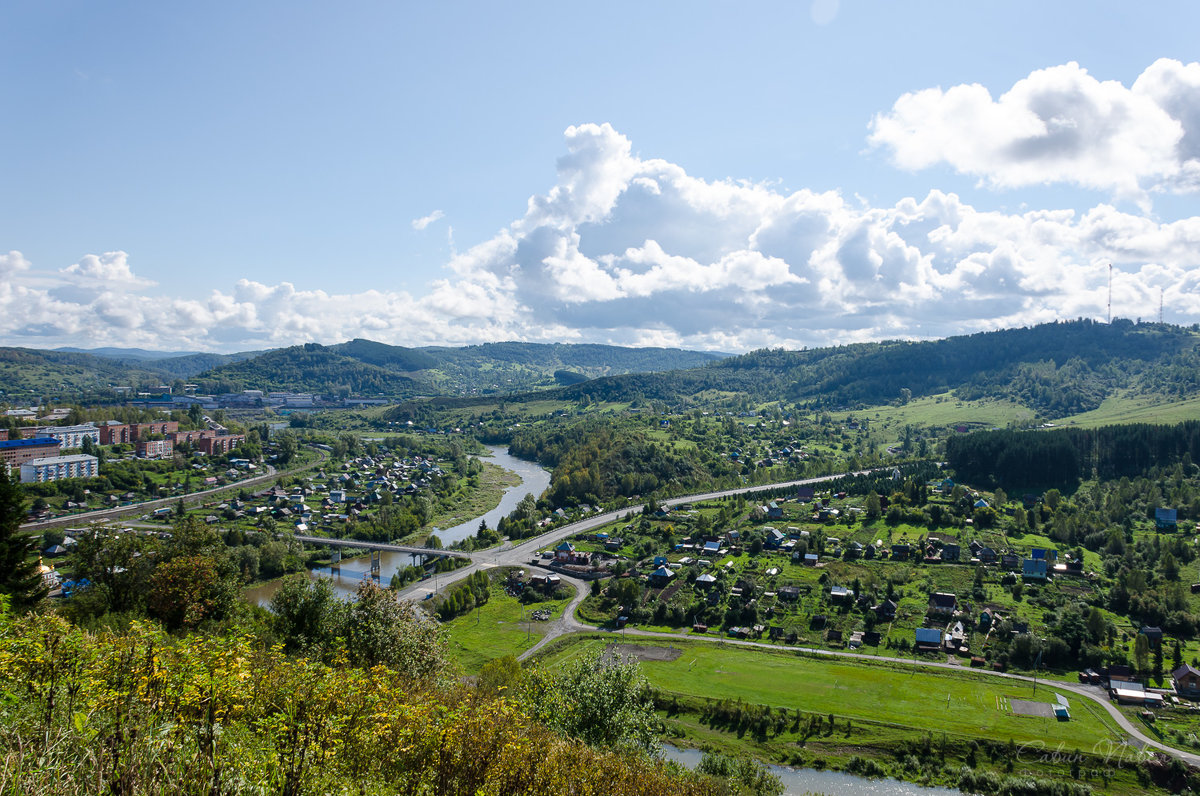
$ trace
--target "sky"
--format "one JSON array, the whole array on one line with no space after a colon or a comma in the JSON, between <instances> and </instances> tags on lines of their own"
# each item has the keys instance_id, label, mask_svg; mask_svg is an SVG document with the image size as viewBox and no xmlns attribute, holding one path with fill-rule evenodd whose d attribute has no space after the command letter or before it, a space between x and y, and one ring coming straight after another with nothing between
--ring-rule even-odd
<instances>
[{"instance_id":1,"label":"sky","mask_svg":"<svg viewBox=\"0 0 1200 796\"><path fill-rule=\"evenodd\" d=\"M910 3L822 0L741 4L706 2L515 3L277 2L187 4L80 0L7 0L0 16L0 345L230 352L360 337L403 346L457 345L506 340L657 345L727 352L901 338L924 339L1073 318L1107 319L1111 264L1113 317L1200 323L1200 4L1103 2Z\"/></svg>"}]
</instances>

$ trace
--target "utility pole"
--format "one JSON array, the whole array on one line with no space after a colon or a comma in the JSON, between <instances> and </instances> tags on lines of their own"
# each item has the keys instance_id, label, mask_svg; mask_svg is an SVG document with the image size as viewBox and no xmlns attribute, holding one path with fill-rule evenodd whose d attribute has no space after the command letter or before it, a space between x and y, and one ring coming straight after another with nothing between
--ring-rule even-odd
<instances>
[{"instance_id":1,"label":"utility pole","mask_svg":"<svg viewBox=\"0 0 1200 796\"><path fill-rule=\"evenodd\" d=\"M1107 307L1108 315L1108 323L1111 324L1111 311L1112 289L1112 265L1110 261L1108 265L1108 309Z\"/></svg>"}]
</instances>

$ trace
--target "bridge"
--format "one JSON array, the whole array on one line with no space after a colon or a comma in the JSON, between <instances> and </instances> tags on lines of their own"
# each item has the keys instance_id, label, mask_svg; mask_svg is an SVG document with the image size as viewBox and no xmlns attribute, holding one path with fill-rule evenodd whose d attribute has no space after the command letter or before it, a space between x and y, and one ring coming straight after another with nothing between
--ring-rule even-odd
<instances>
[{"instance_id":1,"label":"bridge","mask_svg":"<svg viewBox=\"0 0 1200 796\"><path fill-rule=\"evenodd\" d=\"M291 537L303 543L323 545L334 547L366 549L377 552L395 552L416 555L441 556L468 559L472 558L470 554L462 551L447 550L423 547L397 545L388 543L369 542L360 540L319 537L295 534Z\"/></svg>"}]
</instances>

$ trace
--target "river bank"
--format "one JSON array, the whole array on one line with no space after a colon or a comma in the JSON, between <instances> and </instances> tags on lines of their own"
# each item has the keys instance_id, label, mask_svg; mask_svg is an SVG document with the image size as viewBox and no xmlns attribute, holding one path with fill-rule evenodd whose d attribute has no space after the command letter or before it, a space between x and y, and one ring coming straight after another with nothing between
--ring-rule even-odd
<instances>
[{"instance_id":1,"label":"river bank","mask_svg":"<svg viewBox=\"0 0 1200 796\"><path fill-rule=\"evenodd\" d=\"M486 463L499 467L513 474L518 480L505 488L497 504L484 513L445 529L434 527L429 530L447 546L475 534L482 520L494 528L502 517L512 512L526 494L540 495L550 484L550 473L536 463L512 457L504 447L488 446L491 455L482 458ZM306 571L310 578L324 577L331 580L336 592L345 597L352 595L362 581L371 578L369 557L364 556L353 559L344 559L338 568L321 567ZM382 552L380 564L380 581L386 585L395 573L414 563L413 557L405 553ZM244 590L245 599L255 604L267 606L282 580L277 580L256 584Z\"/></svg>"}]
</instances>

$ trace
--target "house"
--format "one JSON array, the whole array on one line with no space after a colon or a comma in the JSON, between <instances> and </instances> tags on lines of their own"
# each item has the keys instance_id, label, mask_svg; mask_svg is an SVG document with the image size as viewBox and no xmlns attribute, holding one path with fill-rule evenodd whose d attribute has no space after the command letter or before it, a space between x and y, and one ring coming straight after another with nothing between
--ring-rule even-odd
<instances>
[{"instance_id":1,"label":"house","mask_svg":"<svg viewBox=\"0 0 1200 796\"><path fill-rule=\"evenodd\" d=\"M1132 681L1133 673L1130 667L1126 665L1113 665L1108 668L1106 673L1111 687L1114 681L1123 683Z\"/></svg>"},{"instance_id":2,"label":"house","mask_svg":"<svg viewBox=\"0 0 1200 796\"><path fill-rule=\"evenodd\" d=\"M818 554L814 553L805 553L803 564L806 566L811 566L815 567L818 563Z\"/></svg>"},{"instance_id":3,"label":"house","mask_svg":"<svg viewBox=\"0 0 1200 796\"><path fill-rule=\"evenodd\" d=\"M784 541L787 537L781 532L774 528L769 528L766 533L766 537L764 542L764 546L769 549L777 549Z\"/></svg>"},{"instance_id":4,"label":"house","mask_svg":"<svg viewBox=\"0 0 1200 796\"><path fill-rule=\"evenodd\" d=\"M623 538L619 537L609 537L604 543L605 550L609 552L617 552L623 545Z\"/></svg>"},{"instance_id":5,"label":"house","mask_svg":"<svg viewBox=\"0 0 1200 796\"><path fill-rule=\"evenodd\" d=\"M1030 580L1047 580L1047 563L1045 559L1035 559L1031 558L1023 560L1022 571L1023 578Z\"/></svg>"},{"instance_id":6,"label":"house","mask_svg":"<svg viewBox=\"0 0 1200 796\"><path fill-rule=\"evenodd\" d=\"M554 558L556 563L570 565L581 565L585 566L591 564L591 557L589 553L576 550L573 544L567 541L564 541L555 548Z\"/></svg>"},{"instance_id":7,"label":"house","mask_svg":"<svg viewBox=\"0 0 1200 796\"><path fill-rule=\"evenodd\" d=\"M897 608L897 604L891 600L885 600L885 601L873 607L872 610L876 615L879 620L889 621L895 618Z\"/></svg>"},{"instance_id":8,"label":"house","mask_svg":"<svg viewBox=\"0 0 1200 796\"><path fill-rule=\"evenodd\" d=\"M703 550L705 555L711 555L715 556L720 554L720 542L716 540L705 542Z\"/></svg>"},{"instance_id":9,"label":"house","mask_svg":"<svg viewBox=\"0 0 1200 796\"><path fill-rule=\"evenodd\" d=\"M784 586L778 589L778 595L781 600L795 601L799 599L800 594L800 590L797 586Z\"/></svg>"},{"instance_id":10,"label":"house","mask_svg":"<svg viewBox=\"0 0 1200 796\"><path fill-rule=\"evenodd\" d=\"M813 487L809 486L801 486L796 489L795 497L798 502L809 502L813 500L815 496L815 491Z\"/></svg>"},{"instance_id":11,"label":"house","mask_svg":"<svg viewBox=\"0 0 1200 796\"><path fill-rule=\"evenodd\" d=\"M899 561L903 561L908 559L910 551L910 546L907 544L893 544L891 547L891 559Z\"/></svg>"},{"instance_id":12,"label":"house","mask_svg":"<svg viewBox=\"0 0 1200 796\"><path fill-rule=\"evenodd\" d=\"M1156 530L1174 532L1177 528L1177 510L1169 508L1156 508L1155 513Z\"/></svg>"},{"instance_id":13,"label":"house","mask_svg":"<svg viewBox=\"0 0 1200 796\"><path fill-rule=\"evenodd\" d=\"M997 561L998 557L997 553L990 547L984 546L978 551L977 556L982 563L994 563Z\"/></svg>"},{"instance_id":14,"label":"house","mask_svg":"<svg viewBox=\"0 0 1200 796\"><path fill-rule=\"evenodd\" d=\"M716 582L716 578L710 574L704 573L697 577L694 582L694 587L701 589L708 589Z\"/></svg>"},{"instance_id":15,"label":"house","mask_svg":"<svg viewBox=\"0 0 1200 796\"><path fill-rule=\"evenodd\" d=\"M775 501L771 501L765 508L768 519L783 519L783 510Z\"/></svg>"},{"instance_id":16,"label":"house","mask_svg":"<svg viewBox=\"0 0 1200 796\"><path fill-rule=\"evenodd\" d=\"M826 641L833 643L841 643L843 639L842 635L842 631L832 628L827 630L826 635Z\"/></svg>"},{"instance_id":17,"label":"house","mask_svg":"<svg viewBox=\"0 0 1200 796\"><path fill-rule=\"evenodd\" d=\"M1020 564L1021 559L1016 553L1008 553L1002 554L1000 561L1003 568L1011 570L1017 568Z\"/></svg>"},{"instance_id":18,"label":"house","mask_svg":"<svg viewBox=\"0 0 1200 796\"><path fill-rule=\"evenodd\" d=\"M832 601L837 602L848 601L854 597L854 592L846 587L840 586L832 586L830 590L830 597Z\"/></svg>"},{"instance_id":19,"label":"house","mask_svg":"<svg viewBox=\"0 0 1200 796\"><path fill-rule=\"evenodd\" d=\"M941 560L945 562L956 562L960 559L961 547L956 543L946 543L942 548L940 556Z\"/></svg>"},{"instance_id":20,"label":"house","mask_svg":"<svg viewBox=\"0 0 1200 796\"><path fill-rule=\"evenodd\" d=\"M676 574L673 570L665 566L661 566L649 575L649 582L652 587L657 588L663 588L669 584Z\"/></svg>"},{"instance_id":21,"label":"house","mask_svg":"<svg viewBox=\"0 0 1200 796\"><path fill-rule=\"evenodd\" d=\"M935 592L931 597L929 602L928 611L929 615L942 616L949 616L953 614L957 606L957 599L955 594L949 593Z\"/></svg>"},{"instance_id":22,"label":"house","mask_svg":"<svg viewBox=\"0 0 1200 796\"><path fill-rule=\"evenodd\" d=\"M916 628L915 633L914 648L918 651L936 651L940 648L942 640L942 634L937 628Z\"/></svg>"},{"instance_id":23,"label":"house","mask_svg":"<svg viewBox=\"0 0 1200 796\"><path fill-rule=\"evenodd\" d=\"M1191 698L1200 698L1200 671L1188 664L1184 664L1171 673L1172 680L1176 694Z\"/></svg>"},{"instance_id":24,"label":"house","mask_svg":"<svg viewBox=\"0 0 1200 796\"><path fill-rule=\"evenodd\" d=\"M1162 644L1163 632L1161 628L1156 626L1142 626L1139 630L1139 635L1146 636L1151 645L1151 649Z\"/></svg>"}]
</instances>

